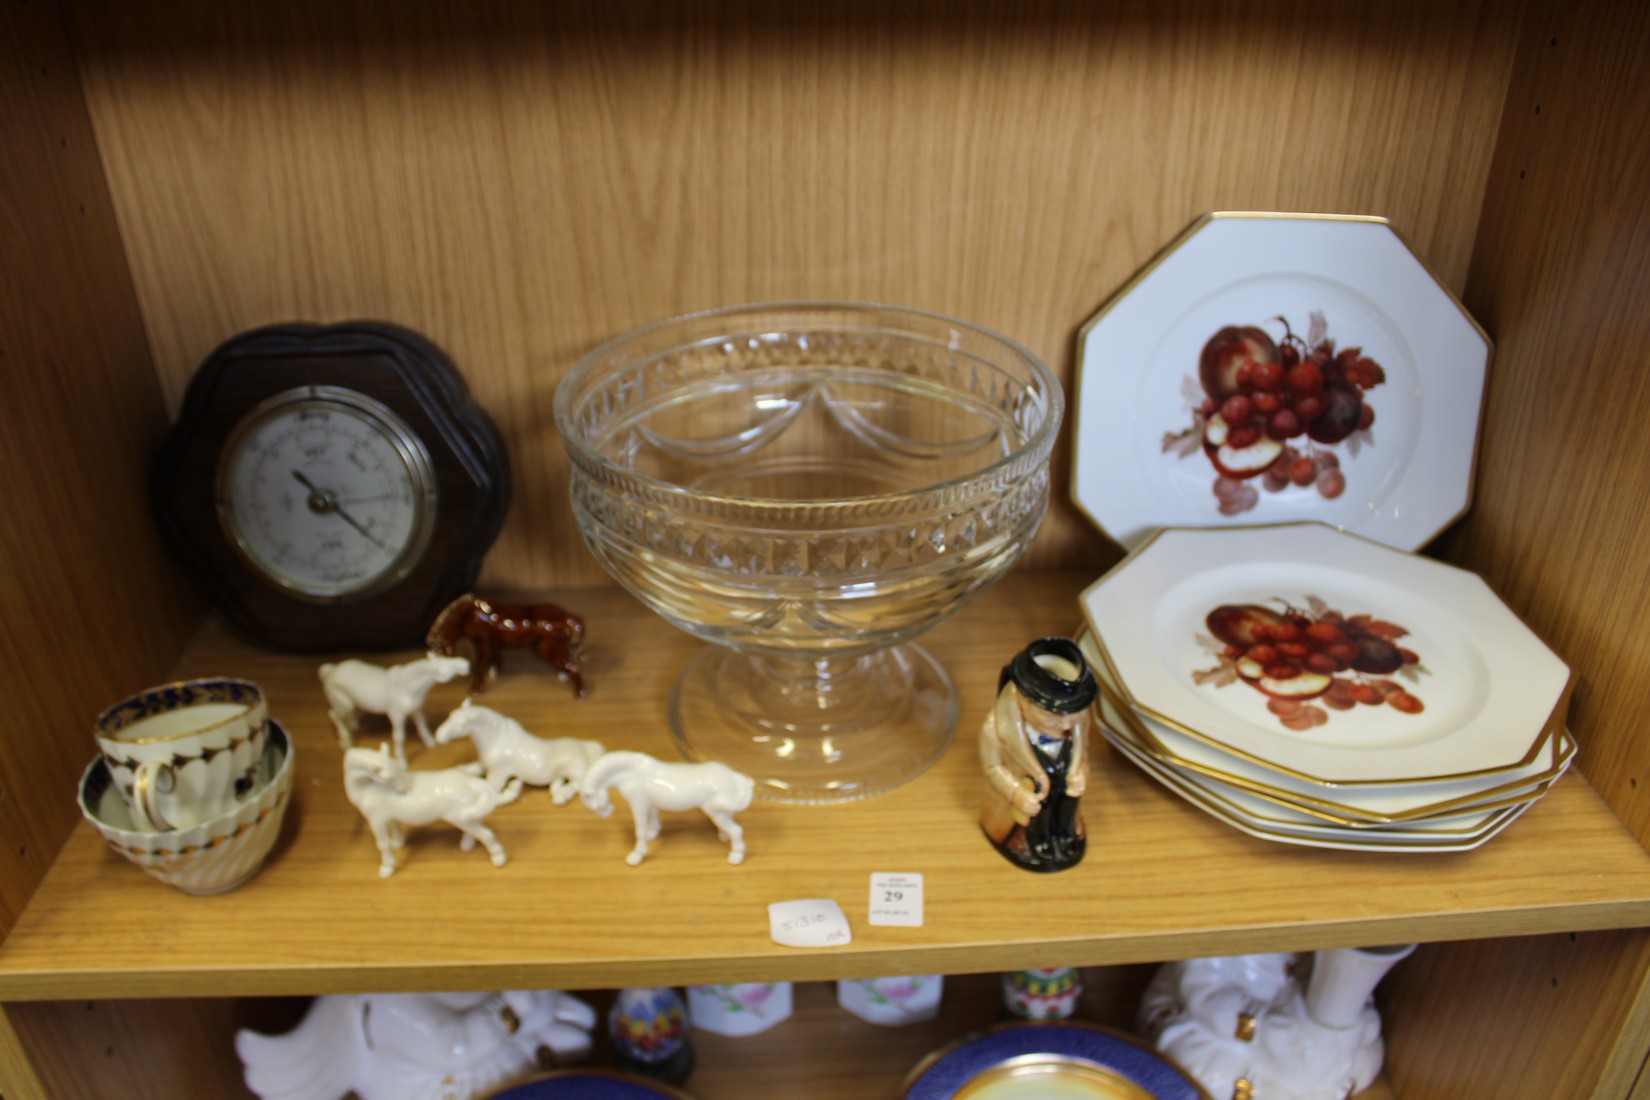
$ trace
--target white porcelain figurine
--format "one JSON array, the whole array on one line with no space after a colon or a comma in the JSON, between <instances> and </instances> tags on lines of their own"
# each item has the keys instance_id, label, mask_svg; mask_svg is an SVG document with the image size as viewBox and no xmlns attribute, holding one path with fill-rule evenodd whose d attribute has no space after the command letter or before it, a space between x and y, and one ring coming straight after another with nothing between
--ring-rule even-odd
<instances>
[{"instance_id":1,"label":"white porcelain figurine","mask_svg":"<svg viewBox=\"0 0 1650 1100\"><path fill-rule=\"evenodd\" d=\"M461 737L469 737L474 743L488 778L499 785L517 776L526 784L548 787L554 804L562 805L574 798L588 766L606 751L599 741L570 738L542 739L528 732L519 722L495 710L474 704L467 698L435 729L435 742L442 745Z\"/></svg>"},{"instance_id":2,"label":"white porcelain figurine","mask_svg":"<svg viewBox=\"0 0 1650 1100\"><path fill-rule=\"evenodd\" d=\"M396 757L404 759L405 723L410 717L425 747L433 745L432 735L422 709L429 690L437 683L444 683L469 674L469 661L462 657L428 656L387 668L356 659L320 665L318 675L342 749L349 749L363 713L382 714L390 720Z\"/></svg>"},{"instance_id":3,"label":"white porcelain figurine","mask_svg":"<svg viewBox=\"0 0 1650 1100\"><path fill-rule=\"evenodd\" d=\"M717 826L719 838L730 843L729 864L740 864L745 856L744 832L732 816L750 806L754 789L754 780L718 762L668 763L639 752L609 752L595 761L586 772L579 791L584 804L603 818L613 813L608 788L615 786L632 811L637 842L625 861L635 867L646 857L648 843L660 835L659 811L701 810Z\"/></svg>"},{"instance_id":4,"label":"white porcelain figurine","mask_svg":"<svg viewBox=\"0 0 1650 1100\"><path fill-rule=\"evenodd\" d=\"M508 857L495 835L482 821L497 807L515 800L523 787L519 778L499 786L487 780L479 763L433 771L412 771L385 746L375 749L352 747L344 753L344 778L347 797L366 818L381 854L380 877L388 878L396 871L396 855L405 844L404 827L445 821L462 831L461 850L468 851L478 842L484 846L495 866L503 866Z\"/></svg>"},{"instance_id":5,"label":"white porcelain figurine","mask_svg":"<svg viewBox=\"0 0 1650 1100\"><path fill-rule=\"evenodd\" d=\"M1373 990L1390 968L1414 950L1414 944L1391 947L1324 950L1307 957L1273 954L1197 959L1166 964L1157 972L1142 1001L1138 1029L1190 1073L1214 1098L1239 1100L1341 1100L1371 1086L1384 1059L1381 1019L1372 999Z\"/></svg>"},{"instance_id":6,"label":"white porcelain figurine","mask_svg":"<svg viewBox=\"0 0 1650 1100\"><path fill-rule=\"evenodd\" d=\"M263 1100L337 1100L349 1094L364 1100L468 1100L538 1068L543 1049L558 1066L578 1061L589 1055L595 1014L590 1006L572 995L555 991L487 993L330 995L318 997L296 1029L279 1037L242 1029L234 1040L248 1087Z\"/></svg>"}]
</instances>

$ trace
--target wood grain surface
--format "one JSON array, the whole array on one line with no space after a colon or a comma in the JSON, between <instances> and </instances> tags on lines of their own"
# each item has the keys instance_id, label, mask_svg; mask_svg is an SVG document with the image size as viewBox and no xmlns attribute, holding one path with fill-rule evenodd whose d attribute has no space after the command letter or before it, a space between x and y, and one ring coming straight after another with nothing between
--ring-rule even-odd
<instances>
[{"instance_id":1,"label":"wood grain surface","mask_svg":"<svg viewBox=\"0 0 1650 1100\"><path fill-rule=\"evenodd\" d=\"M1644 950L1647 933L1642 929L1515 938L1496 942L1491 950L1478 943L1426 945L1390 975L1380 990L1387 1010L1388 1074L1397 1093L1404 1098L1625 1096L1644 1054L1642 1046L1616 1054L1622 1008L1633 1003L1639 980L1631 965L1620 965Z\"/></svg>"},{"instance_id":2,"label":"wood grain surface","mask_svg":"<svg viewBox=\"0 0 1650 1100\"><path fill-rule=\"evenodd\" d=\"M69 44L57 12L49 6L0 6L0 126L7 148L0 160L0 225L5 241L0 273L0 385L7 421L0 438L0 687L10 728L0 748L0 936L20 911L77 816L66 793L89 752L92 722L101 706L158 680L199 621L201 607L161 547L147 504L145 469L166 417Z\"/></svg>"},{"instance_id":3,"label":"wood grain surface","mask_svg":"<svg viewBox=\"0 0 1650 1100\"><path fill-rule=\"evenodd\" d=\"M566 467L550 423L553 386L580 354L632 327L685 311L758 300L825 298L886 301L956 315L1024 342L1071 384L1076 329L1157 250L1211 208L1374 213L1390 217L1457 291L1464 281L1516 32L1516 9L1482 0L1390 0L1346 6L1301 0L955 3L614 2L450 4L360 0L229 6L207 0L162 4L68 0L92 110L162 386L173 409L193 369L228 335L272 321L377 317L417 328L452 355L503 432L518 466L515 504L483 582L537 588L599 582L567 514ZM1055 455L1057 506L1029 560L1042 566L1102 560L1107 544L1067 501L1068 440Z\"/></svg>"},{"instance_id":4,"label":"wood grain surface","mask_svg":"<svg viewBox=\"0 0 1650 1100\"><path fill-rule=\"evenodd\" d=\"M1345 853L1249 839L1170 794L1109 751L1097 751L1084 808L1091 836L1089 855L1070 873L1033 877L1002 860L978 834L980 783L973 735L993 696L999 668L1026 639L1073 630L1083 573L1016 573L928 637L960 687L963 719L954 745L934 768L906 786L864 802L812 807L758 803L743 814L750 856L737 868L700 814L665 815L663 835L640 868L623 862L633 840L625 812L601 820L577 803L556 807L537 789L490 817L511 861L494 869L481 851L460 852L457 832L440 824L414 832L395 877L381 882L371 835L342 790L340 752L316 679L316 660L256 653L210 628L188 650L177 675L233 674L259 681L298 748L296 788L283 839L260 876L221 898L192 898L153 881L107 848L88 824L78 828L0 952L0 999L321 993L365 990L603 986L850 977L873 973L962 973L1058 963L1086 966L1245 952L1631 926L1650 921L1650 860L1581 778L1569 775L1508 831L1472 853ZM624 593L607 589L555 594L588 622L590 696L580 700L545 666L519 659L480 699L543 736L579 736L672 758L665 707L674 676L700 644L660 622ZM782 948L769 939L767 906L777 900L834 897L851 917L853 944L819 952ZM870 927L864 919L871 872L923 872L927 917L921 929ZM464 741L414 756L421 768L473 760L474 748ZM460 684L437 686L427 707L436 721L465 695Z\"/></svg>"},{"instance_id":5,"label":"wood grain surface","mask_svg":"<svg viewBox=\"0 0 1650 1100\"><path fill-rule=\"evenodd\" d=\"M1575 726L1590 748L1582 764L1642 842L1650 843L1650 743L1639 732L1650 685L1650 588L1637 582L1650 568L1650 499L1643 490L1643 471L1650 467L1650 437L1619 427L1623 412L1650 402L1650 372L1643 369L1650 340L1650 106L1650 10L1635 3L1554 9L1532 23L1513 87L1468 292L1470 305L1499 333L1499 350L1488 398L1475 513L1449 546L1449 555L1483 573L1581 673L1574 698Z\"/></svg>"},{"instance_id":6,"label":"wood grain surface","mask_svg":"<svg viewBox=\"0 0 1650 1100\"><path fill-rule=\"evenodd\" d=\"M1499 341L1485 411L1474 512L1440 548L1447 556L1480 572L1578 672L1570 724L1583 747L1577 763L1641 843L1650 842L1650 744L1642 734L1644 700L1650 692L1650 637L1640 625L1650 613L1650 594L1640 580L1650 569L1650 515L1642 485L1650 451L1641 433L1620 430L1624 413L1650 400L1650 377L1643 368L1650 331L1650 85L1650 10L1628 0L1583 5L1534 4L1520 42L1464 301ZM1394 1040L1395 1080L1402 1094L1451 1096L1472 1081L1525 1095L1625 1096L1650 1051L1650 1005L1643 980L1650 971L1650 939L1640 934L1456 946L1435 975L1403 979L1417 1027ZM1563 1039L1536 1038L1529 1025L1535 1017L1556 1022ZM1592 1022L1601 1003L1613 1022Z\"/></svg>"},{"instance_id":7,"label":"wood grain surface","mask_svg":"<svg viewBox=\"0 0 1650 1100\"><path fill-rule=\"evenodd\" d=\"M90 751L82 727L101 704L167 673L199 613L144 521L140 470L195 365L225 336L270 321L371 317L410 324L447 348L506 432L520 472L516 505L485 579L497 588L574 588L602 580L571 526L548 403L560 373L600 339L676 311L770 297L877 298L956 314L1026 342L1070 383L1076 329L1165 242L1206 209L1325 210L1389 215L1497 339L1474 511L1439 550L1485 575L1581 672L1573 718L1583 770L1484 852L1429 861L1297 851L1247 840L1176 802L1108 755L1094 823L1119 841L1056 893L1051 927L1004 934L1015 900L968 833L974 779L956 754L857 827L819 831L792 810L754 810L752 863L730 870L702 831L677 825L642 869L726 891L726 906L800 886L821 850L829 889L902 852L906 814L927 821L954 900L981 928L944 927L926 951L869 936L857 957L895 969L985 970L1069 948L1077 961L1139 963L1176 954L1391 938L1511 937L1428 944L1388 981L1394 1079L1406 1100L1627 1094L1647 1047L1649 936L1613 926L1643 923L1646 770L1636 703L1645 696L1643 441L1618 425L1640 399L1647 320L1646 12L1635 3L1234 0L847 5L800 12L761 0L686 7L651 2L445 5L368 0L244 5L70 0L7 4L0 19L0 107L9 141L0 186L9 253L0 275L0 358L14 429L0 435L5 500L0 680L27 735L0 738L0 930L23 907L74 813L64 794ZM617 925L639 908L616 822L571 824L539 805L514 806L500 822L515 862L500 871L460 858L449 835L419 840L397 880L376 882L370 843L318 763L333 749L311 731L303 795L273 865L242 892L214 901L181 898L119 862L78 825L20 933L0 948L0 984L16 997L179 996L8 1005L0 1034L0 1088L10 1100L106 1095L150 1078L185 1096L198 1053L205 1080L234 1082L222 1041L235 1025L301 1002L216 999L244 990L298 992L381 979L412 988L482 977L733 977L767 968L715 910L704 955L589 932L523 949L520 933L441 919L440 947L407 915L474 883L501 918L621 884L598 914ZM1064 500L1070 434L1055 455L1057 505L1029 563L1099 572L1116 553ZM72 902L84 896L181 921L212 962L181 958L156 935L123 958ZM815 1096L862 1095L851 1069L862 1058L891 1073L918 1044L880 1035L822 1049ZM656 705L668 672L619 662L602 671L645 684L625 706L593 696L599 723L662 747L619 712ZM971 708L997 659L949 641ZM313 668L272 660L267 675L295 698L312 689ZM527 675L517 701L560 715L558 686ZM1011 611L1006 631L1064 626L1041 601ZM178 667L208 668L236 653L208 632ZM668 664L688 651L651 635L637 652ZM789 1041L771 1057L810 1080ZM1196 887L1162 897L1165 867Z\"/></svg>"}]
</instances>

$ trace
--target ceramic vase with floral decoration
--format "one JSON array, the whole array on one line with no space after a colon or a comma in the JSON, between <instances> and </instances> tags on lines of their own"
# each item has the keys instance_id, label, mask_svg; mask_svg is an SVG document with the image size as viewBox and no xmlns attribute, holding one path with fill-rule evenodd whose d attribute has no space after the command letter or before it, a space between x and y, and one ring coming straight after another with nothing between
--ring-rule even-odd
<instances>
[{"instance_id":1,"label":"ceramic vase with floral decoration","mask_svg":"<svg viewBox=\"0 0 1650 1100\"><path fill-rule=\"evenodd\" d=\"M691 986L686 989L689 1018L693 1028L726 1036L741 1037L760 1033L789 1017L792 1011L792 988L789 982L729 983Z\"/></svg>"},{"instance_id":2,"label":"ceramic vase with floral decoration","mask_svg":"<svg viewBox=\"0 0 1650 1100\"><path fill-rule=\"evenodd\" d=\"M688 1030L686 1007L681 996L672 987L639 987L620 989L609 1014L609 1030L615 1049L615 1062L620 1069L671 1084L682 1084L693 1071L695 1057Z\"/></svg>"},{"instance_id":3,"label":"ceramic vase with floral decoration","mask_svg":"<svg viewBox=\"0 0 1650 1100\"><path fill-rule=\"evenodd\" d=\"M840 1007L869 1022L886 1026L899 1026L930 1020L937 1014L943 988L943 975L926 975L846 980L838 981L838 999Z\"/></svg>"},{"instance_id":4,"label":"ceramic vase with floral decoration","mask_svg":"<svg viewBox=\"0 0 1650 1100\"><path fill-rule=\"evenodd\" d=\"M1005 972L1002 976L1002 988L1005 1006L1011 1016L1022 1019L1040 1020L1069 1018L1075 1013L1083 991L1080 971L1074 967L1058 967Z\"/></svg>"}]
</instances>

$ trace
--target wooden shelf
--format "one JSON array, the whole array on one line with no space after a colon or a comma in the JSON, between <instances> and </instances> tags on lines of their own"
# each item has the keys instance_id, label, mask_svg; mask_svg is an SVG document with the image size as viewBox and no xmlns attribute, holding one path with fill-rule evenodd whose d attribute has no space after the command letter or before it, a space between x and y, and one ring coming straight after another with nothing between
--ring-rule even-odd
<instances>
[{"instance_id":1,"label":"wooden shelf","mask_svg":"<svg viewBox=\"0 0 1650 1100\"><path fill-rule=\"evenodd\" d=\"M1075 628L1077 593L1089 574L1016 573L926 640L960 685L964 718L955 745L931 771L900 790L858 803L823 807L753 806L745 815L750 857L737 868L700 815L666 816L663 837L640 868L623 863L631 841L626 814L600 820L576 804L555 808L536 790L492 818L511 862L495 870L481 852L460 853L456 832L442 825L415 832L398 875L380 881L371 836L341 790L338 748L314 677L319 658L267 654L237 642L210 623L184 654L177 676L228 672L262 681L299 751L295 795L282 840L262 874L238 891L215 898L192 898L156 883L106 849L89 825L79 824L0 950L0 1000L309 994L347 991L506 988L591 988L736 980L810 980L898 973L965 973L1057 964L1094 966L1216 954L1631 927L1650 924L1650 859L1576 770L1503 835L1473 853L1424 855L1328 852L1269 843L1241 835L1166 792L1110 751L1097 750L1085 810L1092 840L1084 863L1063 875L1031 876L1002 862L979 837L974 817L979 785L972 740L1002 663L1024 639ZM545 736L574 734L670 757L664 714L669 684L699 643L667 627L621 591L605 589L556 594L590 622L592 694L579 701L543 666L523 654L481 699ZM819 952L780 948L767 935L767 903L810 896L836 898L853 922L853 944ZM864 922L869 876L876 871L923 872L927 902L924 928L871 927ZM426 765L468 758L463 743L414 757ZM463 697L457 684L431 694L432 719Z\"/></svg>"},{"instance_id":2,"label":"wooden shelf","mask_svg":"<svg viewBox=\"0 0 1650 1100\"><path fill-rule=\"evenodd\" d=\"M1004 1018L999 979L994 973L947 977L937 1017L902 1027L883 1027L862 1021L838 1006L833 982L796 983L791 1017L756 1036L730 1038L695 1029L696 1066L684 1089L696 1100L746 1100L756 1083L769 1095L820 1100L862 1100L895 1095L901 1082L926 1055ZM252 1098L233 1053L235 1032L242 1028L282 1035L297 1025L310 1005L305 998L263 998L237 1001L212 1000L40 1002L17 1006L56 1055L73 1064L107 1062L111 1046L119 1054L169 1044L178 1054L157 1064L120 1094L142 1100L198 1096ZM1093 968L1084 972L1085 992L1074 1018L1125 1033L1131 1032L1140 998L1154 966ZM612 1067L615 1053L603 1028L592 1033L595 1046L584 1066ZM604 1018L613 996L611 990L575 991ZM1393 1093L1380 1079L1356 1100L1391 1100ZM70 1087L61 1095L104 1096Z\"/></svg>"},{"instance_id":3,"label":"wooden shelf","mask_svg":"<svg viewBox=\"0 0 1650 1100\"><path fill-rule=\"evenodd\" d=\"M753 1081L775 1096L805 1096L812 1100L858 1100L895 1095L902 1081L924 1057L972 1031L991 1026L1004 1018L997 975L969 975L946 979L940 1012L933 1020L897 1028L869 1024L840 1009L831 983L803 983L793 989L794 1013L789 1019L754 1037L731 1038L694 1032L697 1065L685 1088L698 1100L742 1100L751 1094ZM1134 1012L1151 967L1087 972L1085 995L1075 1018L1125 1032L1131 1031ZM1355 1100L1392 1100L1393 1094L1384 1080L1379 1080ZM592 1062L605 1065L606 1051L598 1047Z\"/></svg>"}]
</instances>

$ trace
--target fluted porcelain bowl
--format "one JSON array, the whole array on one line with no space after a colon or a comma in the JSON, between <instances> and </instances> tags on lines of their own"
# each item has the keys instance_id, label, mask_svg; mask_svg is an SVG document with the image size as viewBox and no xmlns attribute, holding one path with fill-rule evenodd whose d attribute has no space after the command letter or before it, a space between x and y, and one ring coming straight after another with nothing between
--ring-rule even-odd
<instances>
[{"instance_id":1,"label":"fluted porcelain bowl","mask_svg":"<svg viewBox=\"0 0 1650 1100\"><path fill-rule=\"evenodd\" d=\"M571 505L587 546L616 579L672 624L715 645L695 658L676 685L671 706L673 735L690 759L717 759L756 778L760 795L782 801L837 802L889 789L921 772L944 750L956 722L955 692L943 668L912 641L993 584L1017 560L1041 524L1048 501L1048 460L1064 407L1059 382L1029 350L975 325L916 310L855 303L789 303L728 308L662 321L614 340L579 361L555 393L556 424L571 463Z\"/></svg>"},{"instance_id":2,"label":"fluted porcelain bowl","mask_svg":"<svg viewBox=\"0 0 1650 1100\"><path fill-rule=\"evenodd\" d=\"M231 891L256 876L277 840L290 799L295 768L291 740L282 726L271 718L261 768L250 794L235 809L188 828L153 831L139 825L116 789L105 758L97 756L85 771L79 787L79 803L82 814L98 831L110 848L154 877L189 894L208 895Z\"/></svg>"}]
</instances>

